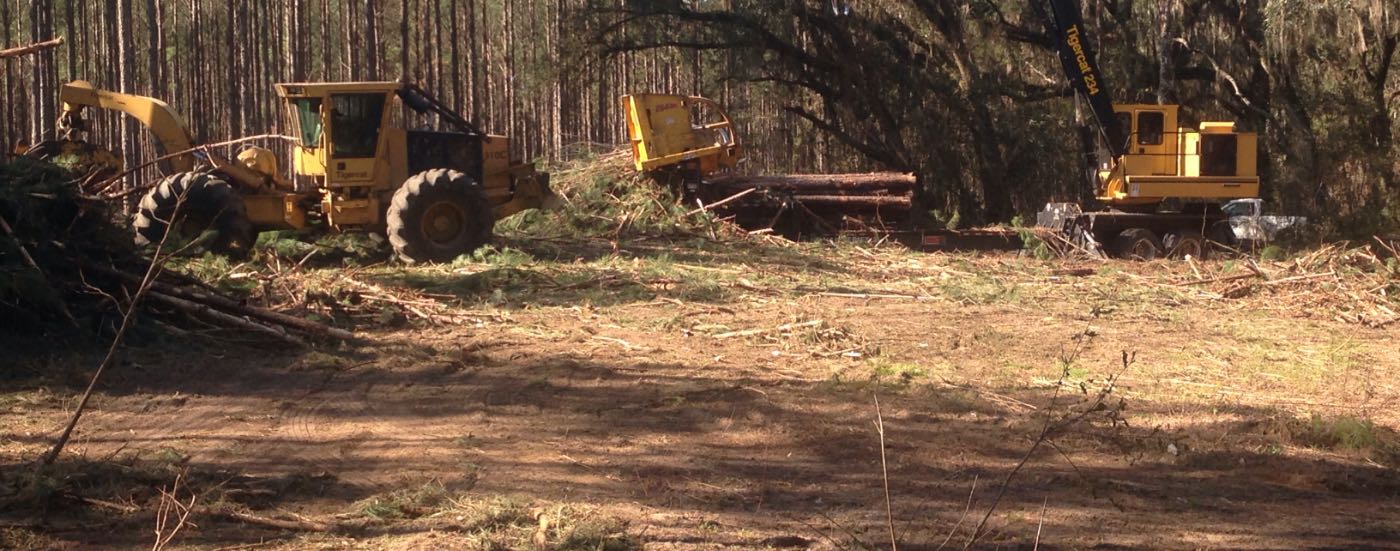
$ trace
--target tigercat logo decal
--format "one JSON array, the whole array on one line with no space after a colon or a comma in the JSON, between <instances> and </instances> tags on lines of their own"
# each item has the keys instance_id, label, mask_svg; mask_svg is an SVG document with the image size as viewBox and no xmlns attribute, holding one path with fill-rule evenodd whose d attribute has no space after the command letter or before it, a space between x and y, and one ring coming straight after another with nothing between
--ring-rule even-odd
<instances>
[{"instance_id":1,"label":"tigercat logo decal","mask_svg":"<svg viewBox=\"0 0 1400 551\"><path fill-rule=\"evenodd\" d=\"M1082 74L1084 83L1087 90L1090 95L1098 95L1100 90L1093 68L1088 59L1088 54L1081 40L1081 32L1077 24L1067 31L1067 42L1074 53L1077 63Z\"/></svg>"}]
</instances>

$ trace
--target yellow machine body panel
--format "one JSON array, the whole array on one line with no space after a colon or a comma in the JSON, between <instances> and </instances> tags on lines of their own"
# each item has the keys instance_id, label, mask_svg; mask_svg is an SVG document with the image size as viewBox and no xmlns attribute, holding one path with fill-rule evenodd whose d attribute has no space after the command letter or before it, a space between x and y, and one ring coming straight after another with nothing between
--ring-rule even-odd
<instances>
[{"instance_id":1,"label":"yellow machine body panel","mask_svg":"<svg viewBox=\"0 0 1400 551\"><path fill-rule=\"evenodd\" d=\"M64 126L80 130L86 130L81 122L81 114L86 106L122 112L138 120L154 134L167 155L188 151L194 147L195 142L185 123L168 104L158 99L121 93L98 89L86 81L74 81L61 86L60 97L64 111L62 117ZM174 172L184 172L195 170L196 158L189 152L167 159Z\"/></svg>"},{"instance_id":2,"label":"yellow machine body panel","mask_svg":"<svg viewBox=\"0 0 1400 551\"><path fill-rule=\"evenodd\" d=\"M738 141L732 122L724 111L717 103L704 98L688 96L655 94L623 95L622 105L627 121L627 129L636 169L645 172L691 163L696 164L701 174L709 174L735 166L745 158L744 148Z\"/></svg>"},{"instance_id":3,"label":"yellow machine body panel","mask_svg":"<svg viewBox=\"0 0 1400 551\"><path fill-rule=\"evenodd\" d=\"M396 82L354 82L350 83L306 83L277 85L278 92L287 102L287 114L295 131L298 144L293 151L293 167L297 175L314 179L324 191L320 209L331 227L342 228L381 224L392 193L413 174L414 157L428 152L410 147L413 132L394 124L394 114L402 104L394 98L405 90L406 85ZM504 136L457 134L463 139L480 140L479 162L480 182L497 219L531 208L553 206L554 195L548 190L547 176L537 172L533 164L513 161L510 156L510 140ZM446 152L450 157L471 148L463 143L462 148Z\"/></svg>"},{"instance_id":4,"label":"yellow machine body panel","mask_svg":"<svg viewBox=\"0 0 1400 551\"><path fill-rule=\"evenodd\" d=\"M493 187L489 184L494 181L500 181L499 178L506 177L512 164L509 157L509 147L510 143L507 137L499 135L489 135L482 146L483 154L483 174L488 188Z\"/></svg>"},{"instance_id":5,"label":"yellow machine body panel","mask_svg":"<svg viewBox=\"0 0 1400 551\"><path fill-rule=\"evenodd\" d=\"M1168 198L1188 200L1228 200L1259 197L1257 133L1237 132L1232 122L1202 122L1198 130L1179 127L1179 105L1123 104L1113 107L1123 126L1129 133L1127 153L1099 173L1099 199L1110 205L1132 206L1157 204Z\"/></svg>"}]
</instances>

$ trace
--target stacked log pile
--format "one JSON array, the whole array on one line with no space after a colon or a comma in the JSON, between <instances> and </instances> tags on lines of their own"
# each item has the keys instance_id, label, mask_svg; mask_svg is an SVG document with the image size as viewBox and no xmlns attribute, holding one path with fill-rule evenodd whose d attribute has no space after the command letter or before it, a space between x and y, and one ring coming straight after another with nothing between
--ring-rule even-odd
<instances>
[{"instance_id":1,"label":"stacked log pile","mask_svg":"<svg viewBox=\"0 0 1400 551\"><path fill-rule=\"evenodd\" d=\"M813 223L800 225L835 233L852 226L892 226L905 219L912 208L916 178L913 174L884 172L863 174L802 174L754 176L722 175L705 180L702 196L712 201L745 193L745 197L729 207L743 226L751 230L780 225L785 221Z\"/></svg>"}]
</instances>

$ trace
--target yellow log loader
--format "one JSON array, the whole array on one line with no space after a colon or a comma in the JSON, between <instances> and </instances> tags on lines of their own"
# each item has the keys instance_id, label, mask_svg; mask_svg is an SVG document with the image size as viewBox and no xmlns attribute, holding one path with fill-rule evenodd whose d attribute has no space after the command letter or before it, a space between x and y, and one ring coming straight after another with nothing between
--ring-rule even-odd
<instances>
[{"instance_id":1,"label":"yellow log loader","mask_svg":"<svg viewBox=\"0 0 1400 551\"><path fill-rule=\"evenodd\" d=\"M495 221L530 208L548 208L555 203L547 175L528 163L512 161L507 137L486 134L419 87L399 82L299 83L276 85L295 143L291 160L292 178L283 178L271 150L246 147L234 162L204 150L192 151L197 142L170 106L156 99L101 90L83 82L72 82L61 89L63 140L38 145L29 153L45 157L76 153L85 165L106 165L112 172L120 169L116 157L81 141L88 124L81 118L85 108L113 109L138 119L152 132L163 150L175 155L168 160L172 172L143 197L133 221L138 244L160 243L172 227L185 236L213 234L208 248L233 255L246 254L260 231L317 227L332 231L369 231L385 234L399 257L408 262L449 261L490 241ZM437 119L437 130L409 130L409 111Z\"/></svg>"},{"instance_id":2,"label":"yellow log loader","mask_svg":"<svg viewBox=\"0 0 1400 551\"><path fill-rule=\"evenodd\" d=\"M1196 128L1179 127L1180 106L1172 104L1115 104L1097 62L1084 26L1079 3L1074 0L1049 0L1050 10L1045 14L1065 73L1075 91L1089 106L1099 130L1085 133L1086 158L1091 160L1088 175L1098 200L1108 209L1085 213L1079 204L1053 203L1039 216L1038 224L1063 231L1086 248L1125 258L1150 259L1162 256L1203 258L1211 253L1210 241L1233 247L1248 239L1233 227L1243 220L1234 211L1259 208L1258 134L1237 130L1234 122L1203 122ZM1041 0L1031 0L1038 10Z\"/></svg>"}]
</instances>

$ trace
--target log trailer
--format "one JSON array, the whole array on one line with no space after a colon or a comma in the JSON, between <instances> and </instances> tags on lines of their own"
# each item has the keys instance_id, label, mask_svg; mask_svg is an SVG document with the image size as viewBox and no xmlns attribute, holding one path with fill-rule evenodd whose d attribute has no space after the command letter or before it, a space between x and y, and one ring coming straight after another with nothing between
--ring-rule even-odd
<instances>
[{"instance_id":1,"label":"log trailer","mask_svg":"<svg viewBox=\"0 0 1400 551\"><path fill-rule=\"evenodd\" d=\"M1063 69L1079 98L1089 104L1099 135L1085 140L1086 158L1090 160L1088 174L1098 200L1108 209L1086 213L1078 203L1050 204L1038 218L1038 225L1062 231L1083 247L1117 257L1149 260L1163 256L1204 258L1211 253L1211 242L1231 246L1239 244L1230 224L1230 215L1220 207L1227 202L1258 202L1260 183L1258 172L1258 139L1255 133L1238 131L1234 122L1202 122L1197 129L1179 127L1180 105L1115 104L1086 34L1078 0L1051 0L1047 20ZM1034 11L1043 12L1041 0L1032 0Z\"/></svg>"},{"instance_id":2,"label":"log trailer","mask_svg":"<svg viewBox=\"0 0 1400 551\"><path fill-rule=\"evenodd\" d=\"M386 235L397 255L408 263L449 261L490 241L495 221L530 208L549 208L556 200L549 187L549 175L535 170L534 165L510 160L508 138L483 132L416 85L399 82L298 83L276 85L293 135L292 180L281 176L275 155L266 149L247 147L233 161L196 147L196 140L174 110L160 100L102 90L80 81L62 86L63 113L59 125L63 139L39 144L27 153L32 156L64 160L83 171L121 172L119 158L82 140L88 126L82 115L86 108L109 109L137 118L154 134L162 150L174 155L167 160L173 175L164 178L143 197L133 221L137 244L161 243L172 228L185 237L204 236L210 250L237 256L248 254L258 231L315 228L336 232L369 231ZM408 130L409 112L437 119L438 130Z\"/></svg>"},{"instance_id":3,"label":"log trailer","mask_svg":"<svg viewBox=\"0 0 1400 551\"><path fill-rule=\"evenodd\" d=\"M771 229L787 235L825 235L873 229L883 231L890 222L902 220L911 210L915 176L901 173L841 174L740 175L735 169L746 159L746 149L739 140L732 121L718 103L701 97L661 94L638 94L621 97L635 168L674 188L683 201L712 206L727 215L733 215L740 226L752 230Z\"/></svg>"}]
</instances>

